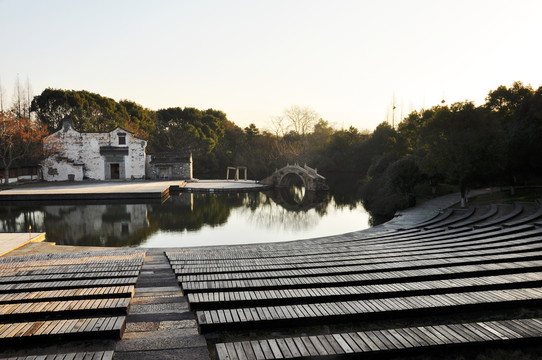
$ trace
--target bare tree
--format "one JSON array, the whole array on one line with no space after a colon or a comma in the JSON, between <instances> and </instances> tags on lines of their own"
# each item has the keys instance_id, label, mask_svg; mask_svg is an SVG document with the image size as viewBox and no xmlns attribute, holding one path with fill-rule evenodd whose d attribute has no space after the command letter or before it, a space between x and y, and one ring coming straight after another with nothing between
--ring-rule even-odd
<instances>
[{"instance_id":1,"label":"bare tree","mask_svg":"<svg viewBox=\"0 0 542 360\"><path fill-rule=\"evenodd\" d=\"M25 118L31 119L30 112L31 108L31 104L33 97L32 93L32 89L29 78L27 75L26 83L26 87L24 97L25 95L24 102L24 108L23 113Z\"/></svg>"},{"instance_id":2,"label":"bare tree","mask_svg":"<svg viewBox=\"0 0 542 360\"><path fill-rule=\"evenodd\" d=\"M27 76L26 86L22 85L18 73L17 76L13 96L13 101L11 111L19 118L25 118L30 119L30 111L32 99L32 91L29 79Z\"/></svg>"},{"instance_id":3,"label":"bare tree","mask_svg":"<svg viewBox=\"0 0 542 360\"><path fill-rule=\"evenodd\" d=\"M271 128L272 134L273 132L275 136L280 137L284 136L288 131L289 130L289 126L286 122L286 120L284 116L276 116L271 118Z\"/></svg>"},{"instance_id":4,"label":"bare tree","mask_svg":"<svg viewBox=\"0 0 542 360\"><path fill-rule=\"evenodd\" d=\"M284 110L282 115L273 118L272 121L273 130L277 136L282 136L291 131L300 135L304 135L312 131L320 117L318 113L309 107L307 106L292 105L291 107Z\"/></svg>"},{"instance_id":5,"label":"bare tree","mask_svg":"<svg viewBox=\"0 0 542 360\"><path fill-rule=\"evenodd\" d=\"M19 75L17 73L17 77L14 90L13 99L12 112L15 113L15 114L17 118L22 118L23 116L23 90L20 82Z\"/></svg>"}]
</instances>

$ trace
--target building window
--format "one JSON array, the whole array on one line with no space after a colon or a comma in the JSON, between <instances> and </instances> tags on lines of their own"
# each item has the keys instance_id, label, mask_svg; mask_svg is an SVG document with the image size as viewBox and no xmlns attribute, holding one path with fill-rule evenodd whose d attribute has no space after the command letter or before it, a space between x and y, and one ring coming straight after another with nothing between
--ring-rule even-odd
<instances>
[{"instance_id":1,"label":"building window","mask_svg":"<svg viewBox=\"0 0 542 360\"><path fill-rule=\"evenodd\" d=\"M118 144L121 145L126 145L126 135L124 134L120 134L119 132L118 137Z\"/></svg>"}]
</instances>

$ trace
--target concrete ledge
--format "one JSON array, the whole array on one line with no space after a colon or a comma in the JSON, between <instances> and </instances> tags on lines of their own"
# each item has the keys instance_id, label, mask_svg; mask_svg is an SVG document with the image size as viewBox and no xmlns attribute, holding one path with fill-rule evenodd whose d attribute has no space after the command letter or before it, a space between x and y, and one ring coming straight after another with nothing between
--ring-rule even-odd
<instances>
[{"instance_id":1,"label":"concrete ledge","mask_svg":"<svg viewBox=\"0 0 542 360\"><path fill-rule=\"evenodd\" d=\"M40 242L45 241L46 233L0 233L0 257L11 252L31 242Z\"/></svg>"},{"instance_id":2,"label":"concrete ledge","mask_svg":"<svg viewBox=\"0 0 542 360\"><path fill-rule=\"evenodd\" d=\"M264 185L252 180L197 180L195 181L187 182L186 185L179 191L192 192L218 193L229 192L244 192L268 190L274 187L271 185Z\"/></svg>"}]
</instances>

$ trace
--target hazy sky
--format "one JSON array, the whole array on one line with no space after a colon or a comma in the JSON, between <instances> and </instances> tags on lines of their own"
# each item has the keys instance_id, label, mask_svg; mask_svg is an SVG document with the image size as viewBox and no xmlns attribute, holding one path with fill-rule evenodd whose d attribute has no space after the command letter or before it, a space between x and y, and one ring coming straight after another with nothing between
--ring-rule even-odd
<instances>
[{"instance_id":1,"label":"hazy sky","mask_svg":"<svg viewBox=\"0 0 542 360\"><path fill-rule=\"evenodd\" d=\"M387 117L394 93L396 100L396 119L414 109L436 105L443 99L448 103L470 99L481 105L490 89L520 81L538 88L542 83L542 60L541 31L542 0L491 1L467 0L441 1L430 0L316 1L277 0L269 1L158 1L0 0L0 81L10 101L18 73L22 84L29 79L35 96L47 87L91 91L118 100L127 98L153 110L175 106L219 109L227 113L229 119L243 127L252 122L262 128L267 127L271 118L293 104L314 108L325 119L339 127L352 126L372 130Z\"/></svg>"}]
</instances>

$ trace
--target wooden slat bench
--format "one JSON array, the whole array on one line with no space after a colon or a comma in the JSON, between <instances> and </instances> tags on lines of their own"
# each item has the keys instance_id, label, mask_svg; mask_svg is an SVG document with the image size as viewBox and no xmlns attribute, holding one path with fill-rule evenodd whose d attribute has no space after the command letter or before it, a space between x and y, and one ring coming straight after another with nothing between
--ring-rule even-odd
<instances>
[{"instance_id":1,"label":"wooden slat bench","mask_svg":"<svg viewBox=\"0 0 542 360\"><path fill-rule=\"evenodd\" d=\"M361 272L353 274L320 276L312 276L289 278L280 278L260 279L256 278L236 280L214 281L183 282L182 287L185 294L196 292L233 291L241 291L271 289L305 288L312 287L381 284L387 283L408 282L427 280L448 279L466 277L487 276L494 275L538 271L542 270L542 260L520 262L455 266L397 271Z\"/></svg>"},{"instance_id":2,"label":"wooden slat bench","mask_svg":"<svg viewBox=\"0 0 542 360\"><path fill-rule=\"evenodd\" d=\"M0 294L0 304L31 302L46 301L54 301L60 299L67 300L90 299L95 299L115 297L126 297L131 298L134 294L134 285L125 285L123 286L104 287L84 288L79 288L56 290L42 291L22 292L16 293Z\"/></svg>"},{"instance_id":3,"label":"wooden slat bench","mask_svg":"<svg viewBox=\"0 0 542 360\"><path fill-rule=\"evenodd\" d=\"M114 316L112 317L100 317L73 319L65 319L42 321L18 322L0 324L0 344L4 345L15 343L28 343L29 340L36 341L67 339L113 338L120 339L125 328L126 316Z\"/></svg>"},{"instance_id":4,"label":"wooden slat bench","mask_svg":"<svg viewBox=\"0 0 542 360\"><path fill-rule=\"evenodd\" d=\"M0 276L0 284L17 283L31 283L46 282L68 280L66 281L85 279L106 279L136 277L140 274L138 269L133 271L98 272L76 273L58 273L43 275L24 275L4 276Z\"/></svg>"},{"instance_id":5,"label":"wooden slat bench","mask_svg":"<svg viewBox=\"0 0 542 360\"><path fill-rule=\"evenodd\" d=\"M207 259L197 263L212 263L216 267L229 264L258 265L265 265L308 261L313 262L321 261L330 258L343 258L347 259L353 256L358 256L366 258L375 258L396 257L420 254L440 254L471 250L494 249L498 248L505 249L510 246L540 242L542 238L542 229L534 229L526 231L518 232L514 229L510 229L511 233L506 233L506 231L499 232L497 236L489 234L459 237L453 240L451 244L447 243L427 245L419 245L415 247L400 249L402 248L388 247L381 249L376 249L360 247L348 247L343 250L325 251L314 249L309 254L301 254L297 252L292 253L293 250L282 256L276 253L272 255L239 259L232 255L229 259L227 254L222 254L222 260L214 259ZM172 260L172 266L179 264ZM193 261L191 265L196 264Z\"/></svg>"},{"instance_id":6,"label":"wooden slat bench","mask_svg":"<svg viewBox=\"0 0 542 360\"><path fill-rule=\"evenodd\" d=\"M141 265L131 265L127 266L111 264L107 265L102 264L98 267L92 267L84 265L70 265L43 267L34 267L29 269L23 266L10 268L5 268L0 270L0 277L13 276L27 276L36 275L65 274L97 273L106 272L133 271L137 271L140 269Z\"/></svg>"},{"instance_id":7,"label":"wooden slat bench","mask_svg":"<svg viewBox=\"0 0 542 360\"><path fill-rule=\"evenodd\" d=\"M70 300L55 301L14 303L0 305L0 321L5 322L23 319L28 320L36 320L63 317L67 317L72 318L77 317L94 316L103 314L112 315L126 315L130 300L130 298L105 298L103 299L92 299Z\"/></svg>"},{"instance_id":8,"label":"wooden slat bench","mask_svg":"<svg viewBox=\"0 0 542 360\"><path fill-rule=\"evenodd\" d=\"M498 213L499 208L497 204L492 204L486 213L480 215L480 216L470 219L457 223L450 225L449 226L450 229L457 229L465 226L469 226L473 225L477 223L480 223L494 216Z\"/></svg>"},{"instance_id":9,"label":"wooden slat bench","mask_svg":"<svg viewBox=\"0 0 542 360\"><path fill-rule=\"evenodd\" d=\"M50 282L26 283L4 284L0 284L0 294L21 292L46 290L65 289L71 289L84 287L88 288L97 287L118 286L125 285L133 285L137 282L137 277L129 277L127 278L99 279L81 280L56 281Z\"/></svg>"},{"instance_id":10,"label":"wooden slat bench","mask_svg":"<svg viewBox=\"0 0 542 360\"><path fill-rule=\"evenodd\" d=\"M494 226L508 221L516 217L522 213L524 209L522 204L518 203L514 203L514 208L508 213L498 217L489 221L474 225L474 229L479 228L490 226Z\"/></svg>"},{"instance_id":11,"label":"wooden slat bench","mask_svg":"<svg viewBox=\"0 0 542 360\"><path fill-rule=\"evenodd\" d=\"M211 292L192 293L188 294L189 305L191 310L202 310L217 309L225 307L270 306L297 303L311 303L327 301L362 300L387 297L411 296L487 290L520 288L530 286L539 288L542 284L542 272L518 274L443 280L397 283L357 286L304 288L252 291Z\"/></svg>"},{"instance_id":12,"label":"wooden slat bench","mask_svg":"<svg viewBox=\"0 0 542 360\"><path fill-rule=\"evenodd\" d=\"M436 313L440 314L475 309L484 309L490 307L507 307L530 303L542 303L542 288L516 289L493 291L485 291L389 298L322 303L287 305L283 305L271 307L257 307L224 309L196 311L200 332L229 330L237 328L260 328L274 326L291 326L297 324L340 322L374 318L380 318L384 316L408 316L424 313Z\"/></svg>"},{"instance_id":13,"label":"wooden slat bench","mask_svg":"<svg viewBox=\"0 0 542 360\"><path fill-rule=\"evenodd\" d=\"M359 358L364 355L386 354L398 356L402 354L423 351L477 344L494 344L512 340L517 342L539 340L542 336L542 321L538 319L520 319L514 320L479 322L444 325L439 325L340 333L322 335L266 339L215 344L218 360L230 360L253 359L261 360L278 359L332 358L336 357L347 358Z\"/></svg>"},{"instance_id":14,"label":"wooden slat bench","mask_svg":"<svg viewBox=\"0 0 542 360\"><path fill-rule=\"evenodd\" d=\"M107 351L87 352L81 351L83 352L67 353L56 354L42 355L35 355L15 357L5 358L0 358L0 360L113 360L114 351Z\"/></svg>"}]
</instances>

